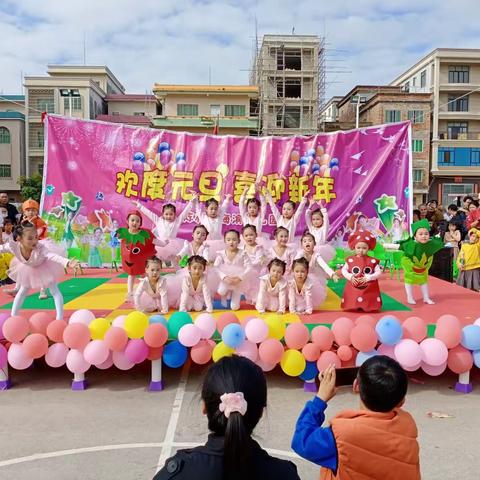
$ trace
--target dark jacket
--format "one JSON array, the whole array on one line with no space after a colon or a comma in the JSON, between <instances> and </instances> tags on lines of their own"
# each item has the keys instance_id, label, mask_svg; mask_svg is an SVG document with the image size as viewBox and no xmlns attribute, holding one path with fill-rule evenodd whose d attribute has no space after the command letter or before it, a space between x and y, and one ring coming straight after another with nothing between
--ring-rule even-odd
<instances>
[{"instance_id":1,"label":"dark jacket","mask_svg":"<svg viewBox=\"0 0 480 480\"><path fill-rule=\"evenodd\" d=\"M223 455L224 437L217 436L210 434L206 445L186 450L179 450L176 455L167 460L163 468L155 475L154 480L165 480L169 479L182 480L186 479L203 480L223 480ZM292 462L271 457L258 443L252 440L252 468L248 476L248 480L264 480L268 479L283 480L300 480L296 467Z\"/></svg>"},{"instance_id":2,"label":"dark jacket","mask_svg":"<svg viewBox=\"0 0 480 480\"><path fill-rule=\"evenodd\" d=\"M15 225L17 223L17 219L16 217L18 213L18 211L16 207L12 204L11 203L7 203L4 207L6 208L8 213L7 218L8 218L13 222L11 223Z\"/></svg>"}]
</instances>

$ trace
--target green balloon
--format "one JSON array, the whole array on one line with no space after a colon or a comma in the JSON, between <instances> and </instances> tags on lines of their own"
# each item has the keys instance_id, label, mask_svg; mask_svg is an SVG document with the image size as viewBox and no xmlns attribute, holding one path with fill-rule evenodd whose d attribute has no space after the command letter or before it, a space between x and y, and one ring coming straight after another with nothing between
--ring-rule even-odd
<instances>
[{"instance_id":1,"label":"green balloon","mask_svg":"<svg viewBox=\"0 0 480 480\"><path fill-rule=\"evenodd\" d=\"M168 329L169 337L174 339L178 339L178 332L184 325L193 323L192 319L189 313L185 312L176 312L171 315L168 321Z\"/></svg>"}]
</instances>

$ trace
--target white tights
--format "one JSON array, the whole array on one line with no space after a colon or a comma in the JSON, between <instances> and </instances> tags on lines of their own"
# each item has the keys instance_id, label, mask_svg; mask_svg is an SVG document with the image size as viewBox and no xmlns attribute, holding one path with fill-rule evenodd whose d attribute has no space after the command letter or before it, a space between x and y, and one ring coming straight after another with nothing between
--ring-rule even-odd
<instances>
[{"instance_id":1,"label":"white tights","mask_svg":"<svg viewBox=\"0 0 480 480\"><path fill-rule=\"evenodd\" d=\"M49 285L50 291L54 300L56 312L56 319L63 320L63 305L64 307L63 297L59 289L57 283ZM15 297L13 302L11 314L13 316L17 316L29 292L29 287L20 286L18 292Z\"/></svg>"}]
</instances>

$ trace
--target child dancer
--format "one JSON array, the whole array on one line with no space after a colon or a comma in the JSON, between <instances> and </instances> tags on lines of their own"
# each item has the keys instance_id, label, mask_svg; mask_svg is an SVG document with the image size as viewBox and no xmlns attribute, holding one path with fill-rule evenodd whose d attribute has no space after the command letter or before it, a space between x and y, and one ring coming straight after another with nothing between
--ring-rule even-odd
<instances>
[{"instance_id":1,"label":"child dancer","mask_svg":"<svg viewBox=\"0 0 480 480\"><path fill-rule=\"evenodd\" d=\"M454 221L450 221L448 224L448 228L444 236L444 240L445 246L451 246L454 250L454 260L456 261L458 254L459 250L459 246L461 239L461 231L458 229L459 227L458 223Z\"/></svg>"},{"instance_id":2,"label":"child dancer","mask_svg":"<svg viewBox=\"0 0 480 480\"><path fill-rule=\"evenodd\" d=\"M182 247L184 243L176 237L182 224L185 220L196 201L197 194L193 192L193 198L187 204L181 213L177 217L175 205L168 203L163 205L162 210L162 215L160 216L147 208L138 201L133 202L140 212L144 214L154 225L152 232L161 243L156 242L157 255L161 258L166 260L170 260L174 258Z\"/></svg>"},{"instance_id":3,"label":"child dancer","mask_svg":"<svg viewBox=\"0 0 480 480\"><path fill-rule=\"evenodd\" d=\"M14 240L13 237L13 224L11 220L7 218L4 221L3 231L2 235L3 243L6 243Z\"/></svg>"},{"instance_id":4,"label":"child dancer","mask_svg":"<svg viewBox=\"0 0 480 480\"><path fill-rule=\"evenodd\" d=\"M103 264L98 247L99 247L103 240L103 230L99 227L94 230L92 237L90 239L90 246L88 259L88 263L89 267L96 268L102 268Z\"/></svg>"},{"instance_id":5,"label":"child dancer","mask_svg":"<svg viewBox=\"0 0 480 480\"><path fill-rule=\"evenodd\" d=\"M147 261L145 267L146 277L142 278L136 288L134 296L134 305L136 310L143 312L151 312L158 311L164 314L168 313L169 308L168 301L166 283L165 278L161 276L161 260L156 257L150 257Z\"/></svg>"},{"instance_id":6,"label":"child dancer","mask_svg":"<svg viewBox=\"0 0 480 480\"><path fill-rule=\"evenodd\" d=\"M226 306L227 296L231 295L231 310L238 310L240 307L240 301L242 293L244 293L251 277L252 267L249 255L243 250L239 249L240 235L238 231L234 230L229 230L224 234L225 250L218 252L214 265L220 278L220 282L218 286L217 293L221 296L222 306Z\"/></svg>"},{"instance_id":7,"label":"child dancer","mask_svg":"<svg viewBox=\"0 0 480 480\"><path fill-rule=\"evenodd\" d=\"M207 262L202 256L194 255L188 259L188 274L183 277L181 288L179 311L202 311L204 308L210 314L213 310L212 299L205 272L207 264Z\"/></svg>"},{"instance_id":8,"label":"child dancer","mask_svg":"<svg viewBox=\"0 0 480 480\"><path fill-rule=\"evenodd\" d=\"M208 263L210 260L209 252L209 248L206 242L209 233L206 228L202 225L196 225L193 230L191 243L185 240L182 249L178 252L177 259L179 261L186 256L190 257L196 255L203 257Z\"/></svg>"},{"instance_id":9,"label":"child dancer","mask_svg":"<svg viewBox=\"0 0 480 480\"><path fill-rule=\"evenodd\" d=\"M280 314L284 314L286 309L287 293L287 283L283 276L286 270L286 263L276 258L269 262L267 267L269 273L260 278L260 284L255 306L257 311L262 314L269 310Z\"/></svg>"},{"instance_id":10,"label":"child dancer","mask_svg":"<svg viewBox=\"0 0 480 480\"><path fill-rule=\"evenodd\" d=\"M23 222L21 226L17 227L15 233L17 241L4 245L0 245L0 253L10 253L15 256L16 262L12 262L9 275L18 285L19 289L12 306L11 315L17 316L30 289L49 288L54 300L57 319L63 320L63 298L57 284L58 279L63 275L65 267L77 268L79 264L77 259L69 260L50 251L43 244L39 242L35 226L27 222Z\"/></svg>"},{"instance_id":11,"label":"child dancer","mask_svg":"<svg viewBox=\"0 0 480 480\"><path fill-rule=\"evenodd\" d=\"M360 229L350 235L348 242L349 248L355 251L355 255L346 258L346 262L342 269L342 275L346 278L347 282L342 296L341 305L344 310L362 310L366 312L373 312L381 309L382 303L378 280L382 273L382 271L379 260L367 255L369 250L373 250L376 245L376 240L372 233L366 230Z\"/></svg>"},{"instance_id":12,"label":"child dancer","mask_svg":"<svg viewBox=\"0 0 480 480\"><path fill-rule=\"evenodd\" d=\"M288 242L292 243L295 238L296 229L306 203L308 192L307 192L295 211L296 206L295 202L289 200L285 201L282 207L281 213L274 202L270 192L267 192L266 199L270 206L278 228L279 227L285 227L289 233Z\"/></svg>"},{"instance_id":13,"label":"child dancer","mask_svg":"<svg viewBox=\"0 0 480 480\"><path fill-rule=\"evenodd\" d=\"M480 291L480 230L473 228L468 231L468 242L463 243L457 259L457 265L460 271L457 281L457 285L476 291Z\"/></svg>"},{"instance_id":14,"label":"child dancer","mask_svg":"<svg viewBox=\"0 0 480 480\"><path fill-rule=\"evenodd\" d=\"M257 237L257 231L254 225L247 224L242 229L242 235L244 243L243 249L246 252L250 259L252 271L252 280L246 287L245 295L248 303L254 303L254 300L258 292L258 279L261 275L261 271L266 262L266 253L264 248L256 243Z\"/></svg>"},{"instance_id":15,"label":"child dancer","mask_svg":"<svg viewBox=\"0 0 480 480\"><path fill-rule=\"evenodd\" d=\"M436 303L430 298L428 286L428 273L433 261L433 255L438 251L442 249L444 245L442 240L438 237L430 238L430 225L427 219L423 219L412 224L412 237L397 244L383 244L386 249L402 250L404 254L401 261L402 266L404 270L404 280L408 304L416 304L413 294L413 285L420 285L424 303L429 304Z\"/></svg>"},{"instance_id":16,"label":"child dancer","mask_svg":"<svg viewBox=\"0 0 480 480\"><path fill-rule=\"evenodd\" d=\"M286 274L290 274L292 262L295 254L294 250L289 247L288 248L289 234L288 230L284 227L277 227L274 231L275 244L267 250L266 254L267 260L271 260L277 258L285 262L286 266Z\"/></svg>"},{"instance_id":17,"label":"child dancer","mask_svg":"<svg viewBox=\"0 0 480 480\"><path fill-rule=\"evenodd\" d=\"M307 227L307 231L315 238L316 245L315 250L319 252L327 263L328 262L335 257L335 249L327 243L328 232L329 228L329 219L327 210L325 207L323 202L316 203L312 198L305 213L305 219ZM317 203L319 208L314 208Z\"/></svg>"},{"instance_id":18,"label":"child dancer","mask_svg":"<svg viewBox=\"0 0 480 480\"><path fill-rule=\"evenodd\" d=\"M111 250L112 264L116 261L118 249L120 246L120 242L117 235L117 231L119 227L117 220L112 220L112 227L109 233L110 238L109 243L109 245Z\"/></svg>"},{"instance_id":19,"label":"child dancer","mask_svg":"<svg viewBox=\"0 0 480 480\"><path fill-rule=\"evenodd\" d=\"M128 228L122 228L118 229L118 237L121 241L122 269L128 274L127 291L127 296L126 301L131 301L133 296L134 284L136 275L144 274L146 260L155 255L155 247L153 241L154 237L151 231L146 229L141 228L142 222L142 217L139 211L135 210L128 213L127 218L127 222Z\"/></svg>"},{"instance_id":20,"label":"child dancer","mask_svg":"<svg viewBox=\"0 0 480 480\"><path fill-rule=\"evenodd\" d=\"M260 235L262 231L264 218L266 213L266 205L265 198L259 191L259 199L255 198L246 198L249 187L246 187L240 198L239 205L239 210L243 226L252 225L256 228L257 235ZM257 191L258 187L255 183L255 188Z\"/></svg>"},{"instance_id":21,"label":"child dancer","mask_svg":"<svg viewBox=\"0 0 480 480\"><path fill-rule=\"evenodd\" d=\"M308 278L309 266L309 262L304 258L294 259L292 266L293 278L288 281L288 301L290 313L311 314L313 310L312 295L312 281Z\"/></svg>"}]
</instances>

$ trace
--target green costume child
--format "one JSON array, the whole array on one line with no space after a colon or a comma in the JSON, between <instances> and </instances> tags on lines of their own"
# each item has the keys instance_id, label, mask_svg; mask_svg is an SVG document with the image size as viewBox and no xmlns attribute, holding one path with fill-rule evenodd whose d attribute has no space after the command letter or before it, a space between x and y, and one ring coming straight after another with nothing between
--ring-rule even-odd
<instances>
[{"instance_id":1,"label":"green costume child","mask_svg":"<svg viewBox=\"0 0 480 480\"><path fill-rule=\"evenodd\" d=\"M428 273L433 261L433 255L444 247L444 243L440 238L436 237L431 238L429 233L430 227L428 220L424 219L412 224L412 237L406 240L400 241L399 244L385 244L384 248L398 249L404 252L404 256L401 261L404 271L404 280L408 304L416 304L413 295L413 285L420 285L424 302L428 304L434 304L429 295L428 286Z\"/></svg>"}]
</instances>

